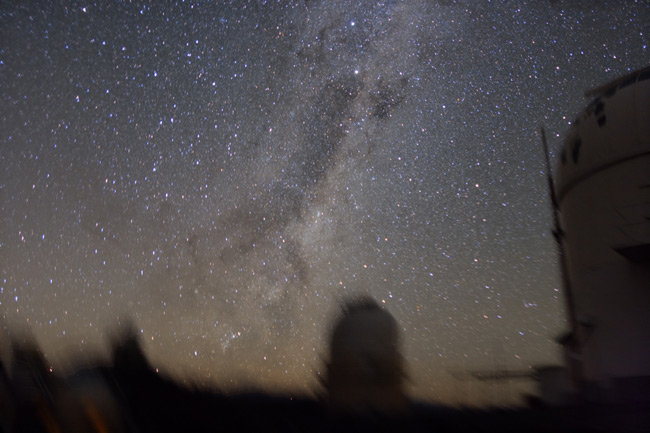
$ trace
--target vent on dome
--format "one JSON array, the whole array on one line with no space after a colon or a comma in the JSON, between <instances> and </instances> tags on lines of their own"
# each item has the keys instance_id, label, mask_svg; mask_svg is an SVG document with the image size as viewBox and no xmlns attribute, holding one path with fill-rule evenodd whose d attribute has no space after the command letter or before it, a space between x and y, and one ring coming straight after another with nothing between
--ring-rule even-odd
<instances>
[{"instance_id":1,"label":"vent on dome","mask_svg":"<svg viewBox=\"0 0 650 433\"><path fill-rule=\"evenodd\" d=\"M648 244L643 244L624 247L615 248L616 253L617 252L627 259L633 262L646 262L650 261L650 243L646 243Z\"/></svg>"}]
</instances>

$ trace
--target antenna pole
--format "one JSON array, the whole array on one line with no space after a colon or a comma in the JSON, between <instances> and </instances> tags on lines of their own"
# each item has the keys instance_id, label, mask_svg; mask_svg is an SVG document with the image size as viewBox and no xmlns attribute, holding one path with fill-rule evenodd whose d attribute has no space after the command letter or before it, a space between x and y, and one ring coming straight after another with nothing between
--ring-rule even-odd
<instances>
[{"instance_id":1,"label":"antenna pole","mask_svg":"<svg viewBox=\"0 0 650 433\"><path fill-rule=\"evenodd\" d=\"M576 384L580 387L583 381L582 362L580 358L580 343L578 340L578 324L576 315L575 300L572 286L568 271L568 265L563 241L565 236L559 217L559 205L555 189L552 173L548 146L544 127L542 125L541 130L542 143L545 159L548 187L550 196L553 218L553 228L552 232L555 239L560 265L561 277L565 298L568 316L571 336L571 341L568 343L570 347L570 353L573 355L570 361L570 371Z\"/></svg>"}]
</instances>

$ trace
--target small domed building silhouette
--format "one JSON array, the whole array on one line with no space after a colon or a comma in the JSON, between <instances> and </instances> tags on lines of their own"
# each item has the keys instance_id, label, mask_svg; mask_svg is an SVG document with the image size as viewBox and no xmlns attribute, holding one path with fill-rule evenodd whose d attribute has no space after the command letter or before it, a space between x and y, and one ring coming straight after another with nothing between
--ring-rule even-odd
<instances>
[{"instance_id":1,"label":"small domed building silhouette","mask_svg":"<svg viewBox=\"0 0 650 433\"><path fill-rule=\"evenodd\" d=\"M402 357L399 351L399 335L397 323L391 314L379 307L376 302L367 298L346 303L331 336L330 349L330 357L324 382L330 408L336 413L374 413L388 415L396 415L404 412L408 405L403 389L404 370Z\"/></svg>"}]
</instances>

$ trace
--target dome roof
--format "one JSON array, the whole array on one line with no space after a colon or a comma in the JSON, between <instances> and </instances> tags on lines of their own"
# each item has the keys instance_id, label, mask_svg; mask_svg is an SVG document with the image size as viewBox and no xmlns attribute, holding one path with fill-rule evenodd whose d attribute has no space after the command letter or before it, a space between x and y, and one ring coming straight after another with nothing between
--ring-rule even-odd
<instances>
[{"instance_id":1,"label":"dome roof","mask_svg":"<svg viewBox=\"0 0 650 433\"><path fill-rule=\"evenodd\" d=\"M564 141L557 184L558 198L561 203L565 195L580 181L602 170L629 159L650 153L650 66L589 91L585 95L595 97L591 103L578 116Z\"/></svg>"}]
</instances>

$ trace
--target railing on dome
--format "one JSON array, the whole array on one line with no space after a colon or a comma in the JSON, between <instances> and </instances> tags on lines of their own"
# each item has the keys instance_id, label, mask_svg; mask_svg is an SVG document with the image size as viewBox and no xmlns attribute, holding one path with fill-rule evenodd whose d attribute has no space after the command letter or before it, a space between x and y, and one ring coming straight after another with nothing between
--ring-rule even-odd
<instances>
[{"instance_id":1,"label":"railing on dome","mask_svg":"<svg viewBox=\"0 0 650 433\"><path fill-rule=\"evenodd\" d=\"M605 84L591 89L585 92L585 97L595 97L612 92L619 88L636 83L636 82L650 79L650 66L646 67L632 72Z\"/></svg>"}]
</instances>

